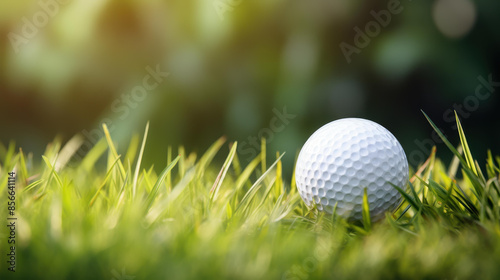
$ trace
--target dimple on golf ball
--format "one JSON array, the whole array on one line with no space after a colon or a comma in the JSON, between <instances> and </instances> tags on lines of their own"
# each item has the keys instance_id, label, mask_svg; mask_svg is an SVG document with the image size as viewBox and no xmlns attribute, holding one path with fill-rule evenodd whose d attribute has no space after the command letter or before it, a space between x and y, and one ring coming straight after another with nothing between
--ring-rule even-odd
<instances>
[{"instance_id":1,"label":"dimple on golf ball","mask_svg":"<svg viewBox=\"0 0 500 280\"><path fill-rule=\"evenodd\" d=\"M384 127L372 121L358 118L347 118L330 122L314 132L301 149L296 165L295 175L297 188L303 200L309 207L316 206L318 210L332 214L335 205L337 205L337 214L351 220L361 220L364 190L366 187L370 211L370 216L374 219L380 219L386 211L391 211L400 203L401 197L399 193L391 184L404 188L407 183L409 175L407 158L403 149L395 137Z\"/></svg>"}]
</instances>

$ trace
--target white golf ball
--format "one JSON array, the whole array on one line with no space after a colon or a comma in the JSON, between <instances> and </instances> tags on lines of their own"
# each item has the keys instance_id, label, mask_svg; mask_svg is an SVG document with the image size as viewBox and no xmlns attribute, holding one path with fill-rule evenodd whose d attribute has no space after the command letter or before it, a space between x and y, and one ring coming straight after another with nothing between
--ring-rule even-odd
<instances>
[{"instance_id":1,"label":"white golf ball","mask_svg":"<svg viewBox=\"0 0 500 280\"><path fill-rule=\"evenodd\" d=\"M367 188L367 195L370 208L370 216L375 220L382 218L384 213L392 210L400 203L401 197L399 192L393 187L391 183L404 189L407 183L409 175L407 158L403 149L398 141L387 129L372 121L356 118L347 118L331 122L318 129L307 141L302 148L297 161L295 173L297 187L302 198L309 207L316 206L318 210L332 214L335 204L339 215L352 220L361 220L364 189Z\"/></svg>"}]
</instances>

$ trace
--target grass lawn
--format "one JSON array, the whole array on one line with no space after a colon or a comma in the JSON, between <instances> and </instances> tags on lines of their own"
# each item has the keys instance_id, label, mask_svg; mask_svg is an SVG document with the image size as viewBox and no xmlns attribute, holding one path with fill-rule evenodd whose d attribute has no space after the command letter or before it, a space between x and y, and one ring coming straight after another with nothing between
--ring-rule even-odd
<instances>
[{"instance_id":1,"label":"grass lawn","mask_svg":"<svg viewBox=\"0 0 500 280\"><path fill-rule=\"evenodd\" d=\"M262 153L245 166L240 163L236 151L237 143L226 143L221 137L202 156L187 152L182 148L170 150L162 173L157 174L152 167L141 165L142 151L147 145L147 128L142 140L135 136L127 149L122 151L115 148L108 132L81 161L70 161L82 140L78 135L64 146L57 140L49 144L42 158L35 157L12 144L0 147L0 219L2 223L0 230L0 279L307 279L500 279L500 157L489 156L486 163L477 163L472 157L459 121L457 120L462 147L455 149L456 144L446 143L456 158L447 166L436 157L434 149L425 163L411 171L407 190L402 190L404 201L394 213L388 213L382 221L372 223L368 217L358 223L350 223L335 215L325 215L305 206L298 193L293 178L283 178L280 155L266 160L264 143ZM11 234L7 226L15 216L15 272L8 271ZM16 172L15 197L9 191L9 173ZM211 161L218 152L228 154L223 165ZM107 165L97 164L98 159L107 160ZM15 210L7 205L14 200Z\"/></svg>"}]
</instances>

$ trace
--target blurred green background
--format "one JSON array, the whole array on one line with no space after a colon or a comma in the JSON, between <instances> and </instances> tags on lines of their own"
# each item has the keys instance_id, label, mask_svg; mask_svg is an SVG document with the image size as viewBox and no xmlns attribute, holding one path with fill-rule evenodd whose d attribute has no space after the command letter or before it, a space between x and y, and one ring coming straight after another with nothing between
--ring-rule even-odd
<instances>
[{"instance_id":1,"label":"blurred green background","mask_svg":"<svg viewBox=\"0 0 500 280\"><path fill-rule=\"evenodd\" d=\"M269 155L286 151L285 169L290 174L295 155L310 134L326 122L345 117L361 117L371 119L387 127L401 141L413 167L426 157L432 144L430 127L421 114L421 108L458 144L449 109L458 108L475 157L484 158L489 147L498 155L500 135L498 114L500 85L482 87L479 98L475 90L483 84L478 77L500 82L500 16L500 2L481 0L392 1L326 0L303 1L207 0L65 0L21 0L0 2L0 141L5 144L13 140L26 151L42 154L45 146L58 134L66 140L81 132L86 140L79 153L83 156L102 134L100 123L107 122L123 153L133 133L142 133L147 121L152 121L144 164L155 164L158 169L165 165L168 146L184 145L188 151L203 151L223 134L231 141L239 141L240 158L245 161L258 151L253 140L260 137L267 137ZM149 86L141 87L150 72L159 70L162 76L147 80ZM294 117L282 120L277 113L285 110ZM346 56L341 44L353 52Z\"/></svg>"}]
</instances>

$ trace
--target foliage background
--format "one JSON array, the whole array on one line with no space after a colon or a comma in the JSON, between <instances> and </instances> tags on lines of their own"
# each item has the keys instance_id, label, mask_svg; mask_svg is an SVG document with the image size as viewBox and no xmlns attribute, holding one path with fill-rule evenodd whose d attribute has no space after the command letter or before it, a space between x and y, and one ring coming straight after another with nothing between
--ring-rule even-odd
<instances>
[{"instance_id":1,"label":"foliage background","mask_svg":"<svg viewBox=\"0 0 500 280\"><path fill-rule=\"evenodd\" d=\"M370 13L387 9L387 1L349 1L333 0L297 1L147 0L65 1L54 16L16 53L9 38L11 32L20 34L24 17L30 19L41 10L38 0L4 1L0 4L0 139L4 144L13 139L26 150L40 155L49 141L59 134L66 140L77 133L97 129L104 118L111 118L116 129L111 133L124 149L133 133L142 131L147 120L151 120L151 131L144 163L165 164L167 145L185 145L188 150L202 151L223 134L231 140L246 141L268 127L275 108L279 110L286 106L289 112L297 116L286 128L269 139L268 151L286 151L285 170L289 175L295 154L310 134L320 126L338 118L355 116L371 119L384 125L400 139L407 153L424 150L415 143L431 136L431 131L419 110L424 110L453 140L456 134L442 116L446 111L473 94L478 84L477 77L492 75L493 80L499 80L500 6L497 1L477 0L401 1L402 12L392 16L390 23L348 63L339 46L343 42L353 44L356 26L362 29L374 18ZM499 129L500 119L496 116L500 101L496 92L463 121L469 135L471 148L482 163L486 155L484 147L490 147L498 155ZM158 66L171 75L121 121L120 114L112 111L112 103L141 83L146 66ZM446 22L460 36L451 36L439 28L436 22ZM222 12L215 8L225 2L231 8ZM468 14L473 14L472 26L467 29ZM429 146L422 152L427 155L430 151Z\"/></svg>"}]
</instances>

